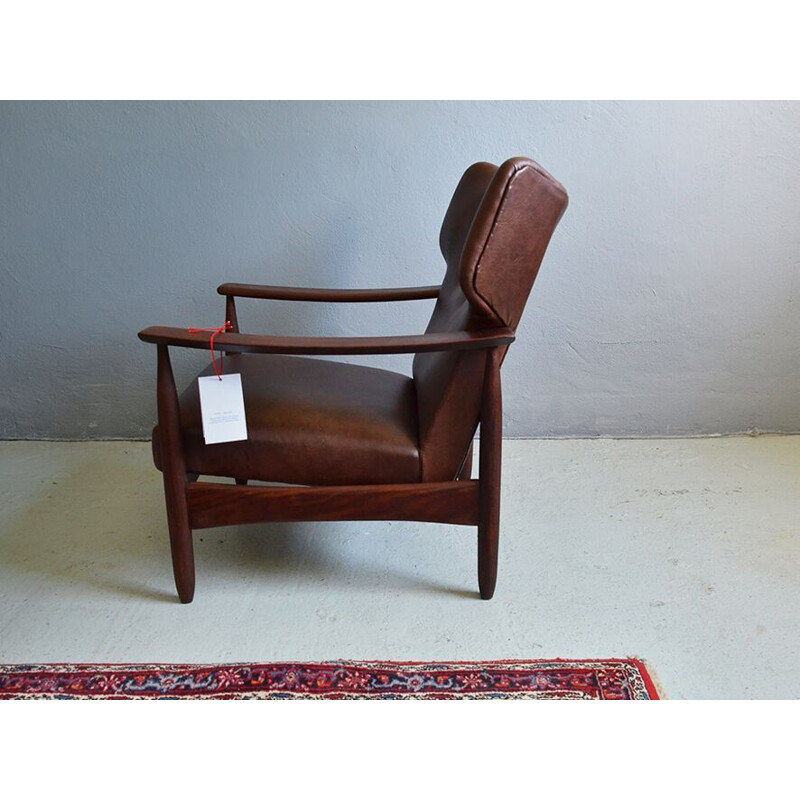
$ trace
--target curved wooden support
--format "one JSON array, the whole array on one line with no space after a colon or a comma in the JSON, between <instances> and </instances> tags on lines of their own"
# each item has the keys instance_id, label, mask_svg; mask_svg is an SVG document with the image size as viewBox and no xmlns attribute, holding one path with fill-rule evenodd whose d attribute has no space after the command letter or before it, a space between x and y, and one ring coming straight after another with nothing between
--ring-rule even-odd
<instances>
[{"instance_id":1,"label":"curved wooden support","mask_svg":"<svg viewBox=\"0 0 800 800\"><path fill-rule=\"evenodd\" d=\"M200 349L209 349L212 334L214 338L215 349L235 353L266 353L296 355L348 355L393 354L499 348L511 344L516 336L512 329L500 328L472 331L439 332L408 336L358 337L286 337L229 333L218 334L207 331L194 334L183 328L154 326L140 331L139 337L142 341L162 345Z\"/></svg>"},{"instance_id":2,"label":"curved wooden support","mask_svg":"<svg viewBox=\"0 0 800 800\"><path fill-rule=\"evenodd\" d=\"M192 534L189 523L186 488L189 478L186 471L181 434L178 399L167 346L158 345L157 396L163 478L174 576L179 597L182 603L192 602L195 588L195 576Z\"/></svg>"},{"instance_id":3,"label":"curved wooden support","mask_svg":"<svg viewBox=\"0 0 800 800\"><path fill-rule=\"evenodd\" d=\"M441 289L439 285L433 286L366 289L330 289L287 287L264 285L226 283L218 287L218 293L230 297L235 296L245 298L318 302L343 302L352 303L401 301L437 298Z\"/></svg>"},{"instance_id":4,"label":"curved wooden support","mask_svg":"<svg viewBox=\"0 0 800 800\"><path fill-rule=\"evenodd\" d=\"M502 404L500 370L504 349L494 348L487 354L481 411L479 465L478 575L481 599L490 600L494 594L497 578L500 510L502 439Z\"/></svg>"}]
</instances>

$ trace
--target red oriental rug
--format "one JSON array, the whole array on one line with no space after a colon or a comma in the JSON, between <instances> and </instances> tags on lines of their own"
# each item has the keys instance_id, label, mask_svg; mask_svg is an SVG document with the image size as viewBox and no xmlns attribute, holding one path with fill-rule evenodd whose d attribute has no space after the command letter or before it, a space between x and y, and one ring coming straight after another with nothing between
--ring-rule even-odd
<instances>
[{"instance_id":1,"label":"red oriental rug","mask_svg":"<svg viewBox=\"0 0 800 800\"><path fill-rule=\"evenodd\" d=\"M657 690L644 664L636 659L609 659L605 660L550 660L440 663L422 662L343 661L304 663L230 664L202 665L134 664L117 665L61 664L0 666L0 699L586 699L615 700L658 699Z\"/></svg>"}]
</instances>

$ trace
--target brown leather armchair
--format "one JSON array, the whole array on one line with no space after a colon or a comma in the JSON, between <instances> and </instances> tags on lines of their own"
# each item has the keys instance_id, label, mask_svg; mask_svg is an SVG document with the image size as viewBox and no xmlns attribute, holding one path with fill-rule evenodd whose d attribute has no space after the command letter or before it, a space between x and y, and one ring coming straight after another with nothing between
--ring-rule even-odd
<instances>
[{"instance_id":1,"label":"brown leather armchair","mask_svg":"<svg viewBox=\"0 0 800 800\"><path fill-rule=\"evenodd\" d=\"M233 331L216 336L213 347L228 354L227 370L242 375L249 439L205 446L202 433L197 380L178 398L169 356L169 347L209 348L210 334L193 334L182 328L149 327L138 338L157 345L158 424L153 433L154 461L163 474L175 581L181 602L191 602L195 585L192 530L216 526L275 521L370 520L411 520L469 525L478 527L478 577L481 598L491 599L496 585L499 525L502 424L500 369L552 234L568 203L564 188L532 160L514 157L498 167L488 163L475 163L462 175L444 219L439 242L447 266L442 286L369 290L325 290L230 284L219 286ZM436 305L425 335L366 338L297 338L244 334L239 331L234 298L322 302L381 302L436 298ZM414 352L413 375L307 357ZM479 423L481 431L478 480L471 479L472 441ZM197 482L198 475L233 478L235 483ZM248 480L286 485L248 485Z\"/></svg>"}]
</instances>

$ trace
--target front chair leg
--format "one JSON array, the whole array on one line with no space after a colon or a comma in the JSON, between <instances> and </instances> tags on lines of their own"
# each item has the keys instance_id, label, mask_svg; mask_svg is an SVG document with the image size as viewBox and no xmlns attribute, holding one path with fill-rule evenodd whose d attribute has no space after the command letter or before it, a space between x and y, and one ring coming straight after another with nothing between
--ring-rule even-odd
<instances>
[{"instance_id":1,"label":"front chair leg","mask_svg":"<svg viewBox=\"0 0 800 800\"><path fill-rule=\"evenodd\" d=\"M177 589L181 603L191 603L195 588L195 575L192 534L189 522L186 487L198 477L186 470L182 443L179 408L175 383L167 346L158 345L157 393L163 479L174 576Z\"/></svg>"},{"instance_id":2,"label":"front chair leg","mask_svg":"<svg viewBox=\"0 0 800 800\"><path fill-rule=\"evenodd\" d=\"M491 599L494 593L497 579L499 534L502 442L502 405L500 375L501 352L498 347L488 353L484 380L480 428L479 473L478 573L480 597L486 600Z\"/></svg>"},{"instance_id":3,"label":"front chair leg","mask_svg":"<svg viewBox=\"0 0 800 800\"><path fill-rule=\"evenodd\" d=\"M189 522L185 487L186 483L179 474L173 478L165 471L164 480L168 525L174 577L180 601L185 604L192 602L195 589L195 574L192 533Z\"/></svg>"}]
</instances>

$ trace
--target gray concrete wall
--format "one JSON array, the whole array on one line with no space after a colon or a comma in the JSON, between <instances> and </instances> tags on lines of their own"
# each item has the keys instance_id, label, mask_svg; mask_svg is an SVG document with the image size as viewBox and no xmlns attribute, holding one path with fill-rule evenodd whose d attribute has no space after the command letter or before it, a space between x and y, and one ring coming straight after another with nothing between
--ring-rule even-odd
<instances>
[{"instance_id":1,"label":"gray concrete wall","mask_svg":"<svg viewBox=\"0 0 800 800\"><path fill-rule=\"evenodd\" d=\"M538 160L568 188L572 202L550 248L504 371L507 436L667 435L724 433L749 430L800 431L800 103L483 102L467 103L5 103L0 104L0 377L0 438L146 437L154 420L155 350L136 339L137 330L150 324L207 325L221 322L224 305L213 289L224 280L345 287L428 284L438 281L444 270L437 243L439 224L459 175L471 162L526 154ZM242 306L242 321L250 331L341 335L417 332L425 326L430 303L330 308L249 301ZM177 370L182 381L208 360L203 352L179 353ZM394 356L368 362L407 371L411 359Z\"/></svg>"}]
</instances>

